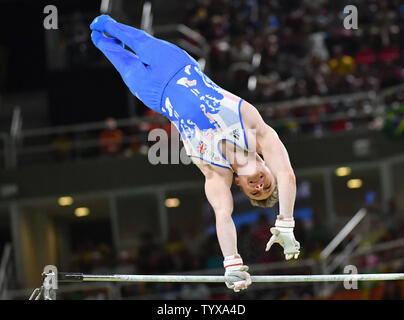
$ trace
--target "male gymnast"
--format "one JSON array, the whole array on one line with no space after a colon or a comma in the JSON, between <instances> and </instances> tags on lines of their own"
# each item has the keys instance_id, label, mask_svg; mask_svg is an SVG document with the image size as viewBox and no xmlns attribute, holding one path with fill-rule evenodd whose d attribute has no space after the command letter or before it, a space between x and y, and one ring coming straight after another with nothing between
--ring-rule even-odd
<instances>
[{"instance_id":1,"label":"male gymnast","mask_svg":"<svg viewBox=\"0 0 404 320\"><path fill-rule=\"evenodd\" d=\"M205 194L215 213L216 229L219 244L224 257L225 276L237 276L241 281L226 281L226 286L236 292L246 288L252 283L248 270L237 250L237 237L235 225L232 219L233 203L231 188L234 173L236 183L250 200L254 206L270 207L279 201L279 212L274 227L270 228L271 237L266 246L267 252L274 243L278 243L283 247L286 260L297 258L300 252L300 244L295 239L293 231L294 227L293 211L296 193L296 180L287 151L275 131L265 123L256 108L249 103L218 86L202 72L198 63L182 49L168 42L156 38L143 31L117 22L107 15L102 15L94 19L90 26L92 42L113 64L132 93L148 107L169 119L179 131L187 153L205 176Z\"/></svg>"}]
</instances>

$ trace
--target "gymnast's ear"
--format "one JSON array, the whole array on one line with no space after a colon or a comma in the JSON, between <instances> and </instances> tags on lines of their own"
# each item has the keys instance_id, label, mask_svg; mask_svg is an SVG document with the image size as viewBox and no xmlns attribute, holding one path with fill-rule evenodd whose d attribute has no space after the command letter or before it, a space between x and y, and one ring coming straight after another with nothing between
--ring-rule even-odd
<instances>
[{"instance_id":1,"label":"gymnast's ear","mask_svg":"<svg viewBox=\"0 0 404 320\"><path fill-rule=\"evenodd\" d=\"M238 178L236 175L235 180L236 185L239 185L239 176Z\"/></svg>"}]
</instances>

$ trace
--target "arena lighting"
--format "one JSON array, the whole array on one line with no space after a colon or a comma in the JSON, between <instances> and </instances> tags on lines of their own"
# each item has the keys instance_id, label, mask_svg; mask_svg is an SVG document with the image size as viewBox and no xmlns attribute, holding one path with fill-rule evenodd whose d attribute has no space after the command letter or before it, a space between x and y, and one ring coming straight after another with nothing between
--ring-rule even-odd
<instances>
[{"instance_id":1,"label":"arena lighting","mask_svg":"<svg viewBox=\"0 0 404 320\"><path fill-rule=\"evenodd\" d=\"M362 180L360 179L350 179L347 183L347 187L350 189L354 189L361 188L363 184Z\"/></svg>"},{"instance_id":2,"label":"arena lighting","mask_svg":"<svg viewBox=\"0 0 404 320\"><path fill-rule=\"evenodd\" d=\"M63 196L58 199L58 204L61 206L69 206L73 204L73 198L69 196Z\"/></svg>"},{"instance_id":3,"label":"arena lighting","mask_svg":"<svg viewBox=\"0 0 404 320\"><path fill-rule=\"evenodd\" d=\"M167 198L165 201L165 206L169 208L174 208L179 206L180 204L180 200L177 198Z\"/></svg>"},{"instance_id":4,"label":"arena lighting","mask_svg":"<svg viewBox=\"0 0 404 320\"><path fill-rule=\"evenodd\" d=\"M89 208L85 207L79 207L75 209L74 213L76 217L82 217L87 216L91 213L90 212Z\"/></svg>"},{"instance_id":5,"label":"arena lighting","mask_svg":"<svg viewBox=\"0 0 404 320\"><path fill-rule=\"evenodd\" d=\"M340 167L335 170L335 174L339 177L342 177L350 175L352 171L350 167Z\"/></svg>"}]
</instances>

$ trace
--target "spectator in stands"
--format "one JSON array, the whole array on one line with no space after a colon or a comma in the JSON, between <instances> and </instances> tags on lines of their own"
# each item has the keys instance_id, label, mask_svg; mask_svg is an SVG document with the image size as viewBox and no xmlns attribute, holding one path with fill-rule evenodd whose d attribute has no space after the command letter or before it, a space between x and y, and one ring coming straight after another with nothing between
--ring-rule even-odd
<instances>
[{"instance_id":1,"label":"spectator in stands","mask_svg":"<svg viewBox=\"0 0 404 320\"><path fill-rule=\"evenodd\" d=\"M7 68L9 64L8 59L9 58L7 50L3 45L0 45L0 91L4 90L8 73L7 74L8 68Z\"/></svg>"},{"instance_id":2,"label":"spectator in stands","mask_svg":"<svg viewBox=\"0 0 404 320\"><path fill-rule=\"evenodd\" d=\"M114 155L118 154L121 150L123 141L123 131L117 128L117 124L115 119L111 117L106 119L105 124L106 128L100 133L99 138L99 145L101 154Z\"/></svg>"},{"instance_id":3,"label":"spectator in stands","mask_svg":"<svg viewBox=\"0 0 404 320\"><path fill-rule=\"evenodd\" d=\"M210 26L207 31L205 35L207 40L210 41L214 41L212 42L225 38L227 35L227 26L228 20L227 22L228 17L224 15L214 15L210 20Z\"/></svg>"},{"instance_id":4,"label":"spectator in stands","mask_svg":"<svg viewBox=\"0 0 404 320\"><path fill-rule=\"evenodd\" d=\"M205 247L206 245L206 256L205 269L218 269L223 267L223 259L221 253L220 248L214 236L211 236L207 241Z\"/></svg>"},{"instance_id":5,"label":"spectator in stands","mask_svg":"<svg viewBox=\"0 0 404 320\"><path fill-rule=\"evenodd\" d=\"M263 254L264 251L261 249L266 247L267 240L265 236L268 234L268 227L270 224L268 217L268 216L262 213L258 216L257 222L252 233L252 237L254 245L255 246L250 249L256 251L256 261L259 262L263 262L262 259L266 258L267 254Z\"/></svg>"},{"instance_id":6,"label":"spectator in stands","mask_svg":"<svg viewBox=\"0 0 404 320\"><path fill-rule=\"evenodd\" d=\"M355 55L355 62L358 66L365 65L371 65L375 63L376 63L377 58L375 50L372 47L368 42L363 42L365 43L362 43L361 47L357 52Z\"/></svg>"},{"instance_id":7,"label":"spectator in stands","mask_svg":"<svg viewBox=\"0 0 404 320\"><path fill-rule=\"evenodd\" d=\"M118 263L114 271L118 274L136 274L137 272L134 260L131 256L127 250L122 250L119 252Z\"/></svg>"},{"instance_id":8,"label":"spectator in stands","mask_svg":"<svg viewBox=\"0 0 404 320\"><path fill-rule=\"evenodd\" d=\"M59 135L53 139L52 143L52 147L53 147L55 152L55 156L58 161L62 161L67 160L71 157L72 153L73 141L68 135L64 134Z\"/></svg>"},{"instance_id":9,"label":"spectator in stands","mask_svg":"<svg viewBox=\"0 0 404 320\"><path fill-rule=\"evenodd\" d=\"M257 260L257 254L258 250L259 252L260 255L262 250L259 250L256 247L252 237L252 226L247 224L245 224L240 227L238 232L239 236L239 241L238 239L239 247L239 253L249 261L256 262Z\"/></svg>"},{"instance_id":10,"label":"spectator in stands","mask_svg":"<svg viewBox=\"0 0 404 320\"><path fill-rule=\"evenodd\" d=\"M232 63L250 63L252 58L253 53L253 49L251 46L243 36L237 36L235 40L233 45L230 50L230 56Z\"/></svg>"},{"instance_id":11,"label":"spectator in stands","mask_svg":"<svg viewBox=\"0 0 404 320\"><path fill-rule=\"evenodd\" d=\"M92 271L90 271L94 274L107 274L111 273L111 271L107 266L107 262L105 258L102 254L102 253L98 251L94 251L92 254Z\"/></svg>"},{"instance_id":12,"label":"spectator in stands","mask_svg":"<svg viewBox=\"0 0 404 320\"><path fill-rule=\"evenodd\" d=\"M317 248L326 246L332 238L331 233L328 226L325 224L324 219L318 216L319 215L314 215L313 220L313 225L311 229L307 232L306 238L307 244L312 244L315 246L311 251L317 250Z\"/></svg>"},{"instance_id":13,"label":"spectator in stands","mask_svg":"<svg viewBox=\"0 0 404 320\"><path fill-rule=\"evenodd\" d=\"M125 156L129 158L139 151L140 146L141 144L141 140L139 136L139 131L137 126L135 125L133 125L129 127L129 132L130 140L128 145L124 152Z\"/></svg>"},{"instance_id":14,"label":"spectator in stands","mask_svg":"<svg viewBox=\"0 0 404 320\"><path fill-rule=\"evenodd\" d=\"M336 76L337 77L344 77L354 72L356 68L355 60L349 55L344 53L342 47L338 45L334 49L334 55L329 61L329 67L332 75Z\"/></svg>"},{"instance_id":15,"label":"spectator in stands","mask_svg":"<svg viewBox=\"0 0 404 320\"><path fill-rule=\"evenodd\" d=\"M399 300L403 299L401 287L400 289L400 282L396 281L386 281L385 285L385 289L383 295L381 299L384 300Z\"/></svg>"},{"instance_id":16,"label":"spectator in stands","mask_svg":"<svg viewBox=\"0 0 404 320\"><path fill-rule=\"evenodd\" d=\"M180 294L180 298L184 300L206 300L209 298L210 294L210 290L208 286L204 283L192 283L188 284L184 284L181 288Z\"/></svg>"},{"instance_id":17,"label":"spectator in stands","mask_svg":"<svg viewBox=\"0 0 404 320\"><path fill-rule=\"evenodd\" d=\"M153 235L151 232L145 232L141 235L140 244L137 257L141 257L141 259L137 259L137 267L140 273L145 273L149 274L152 273L154 268L158 262L160 249L155 243Z\"/></svg>"},{"instance_id":18,"label":"spectator in stands","mask_svg":"<svg viewBox=\"0 0 404 320\"><path fill-rule=\"evenodd\" d=\"M180 294L180 286L177 284L170 282L166 282L168 283L163 283L158 285L159 289L160 298L163 300L175 300L179 298Z\"/></svg>"}]
</instances>

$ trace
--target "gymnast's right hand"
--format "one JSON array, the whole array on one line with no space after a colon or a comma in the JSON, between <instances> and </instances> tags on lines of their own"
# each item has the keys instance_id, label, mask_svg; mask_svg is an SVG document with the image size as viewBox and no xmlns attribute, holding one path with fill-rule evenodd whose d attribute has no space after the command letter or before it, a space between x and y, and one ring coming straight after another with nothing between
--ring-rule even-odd
<instances>
[{"instance_id":1,"label":"gymnast's right hand","mask_svg":"<svg viewBox=\"0 0 404 320\"><path fill-rule=\"evenodd\" d=\"M245 265L243 265L243 261L239 253L234 255L225 257L223 264L225 268L225 276L234 276L239 278L241 280L233 282L231 281L226 281L225 283L228 288L234 290L234 292L238 292L245 289L252 283L250 274L247 272L249 268Z\"/></svg>"},{"instance_id":2,"label":"gymnast's right hand","mask_svg":"<svg viewBox=\"0 0 404 320\"><path fill-rule=\"evenodd\" d=\"M162 94L168 82L180 69L189 64L199 64L183 50L169 42L158 39L141 30L117 22L108 15L101 15L94 19L90 26L92 31L91 38L95 46L106 56L119 72L125 83L133 94L143 101L144 104L159 113ZM129 47L133 52L125 48L125 46Z\"/></svg>"}]
</instances>

